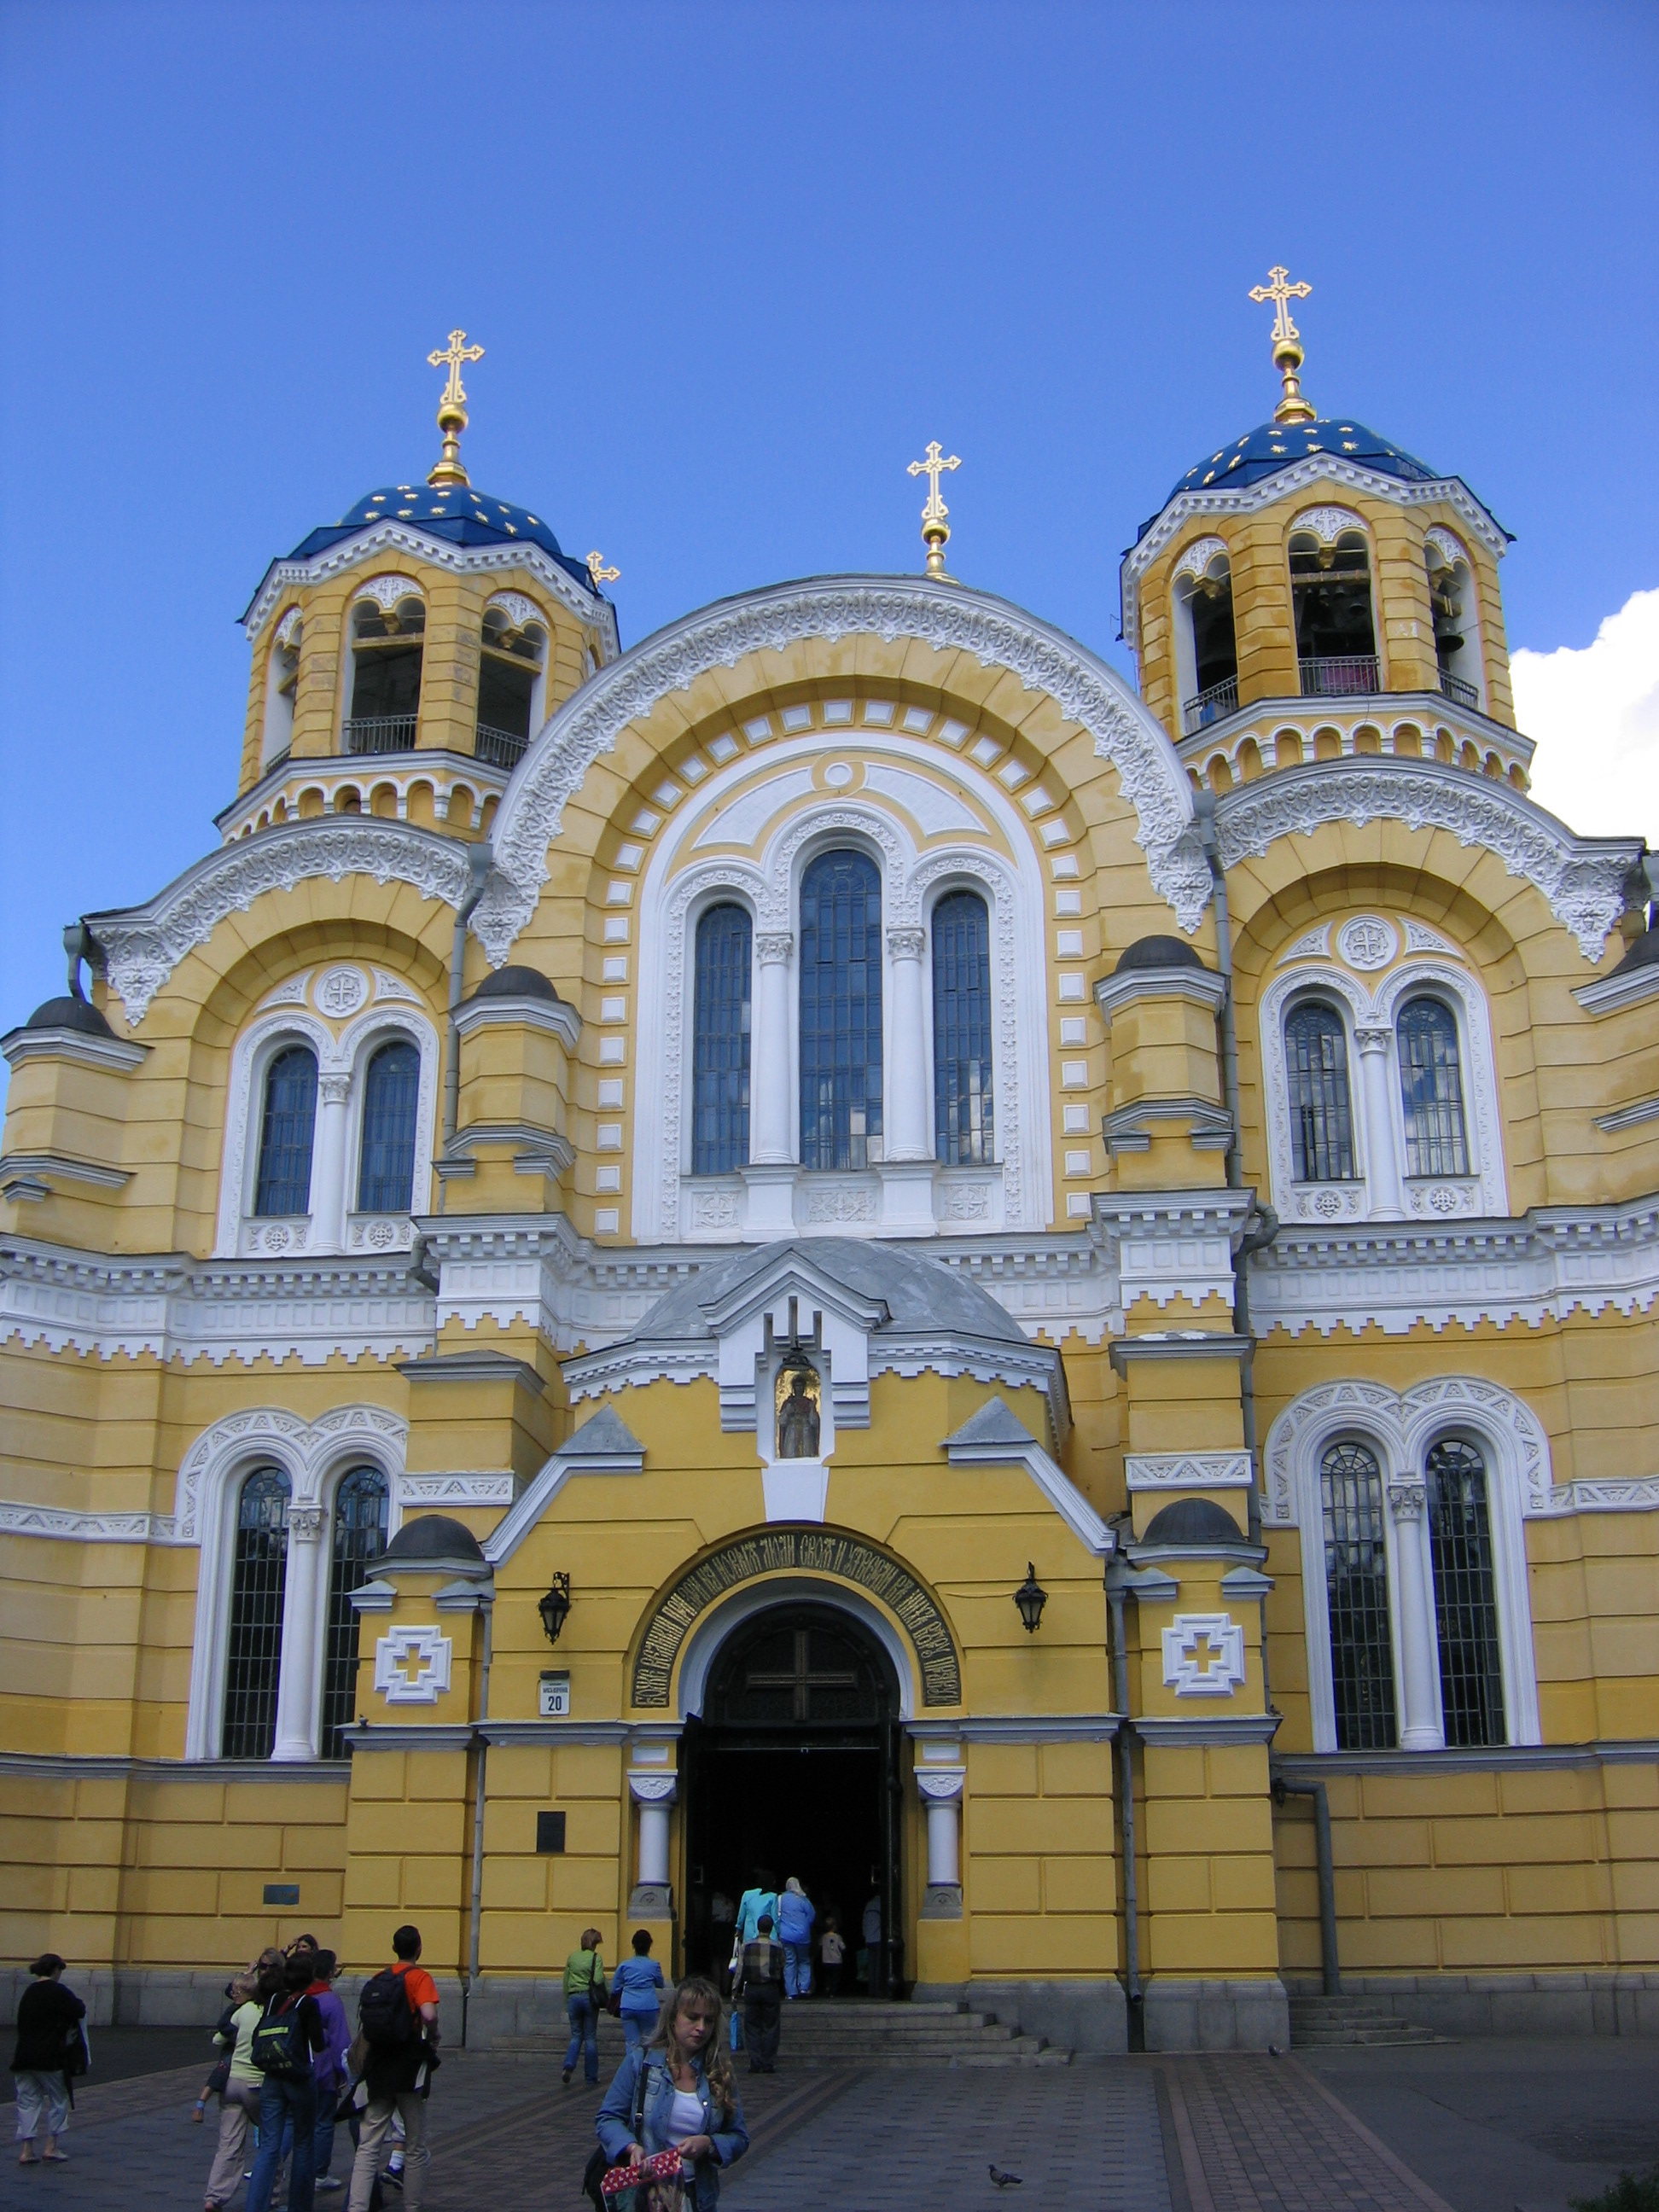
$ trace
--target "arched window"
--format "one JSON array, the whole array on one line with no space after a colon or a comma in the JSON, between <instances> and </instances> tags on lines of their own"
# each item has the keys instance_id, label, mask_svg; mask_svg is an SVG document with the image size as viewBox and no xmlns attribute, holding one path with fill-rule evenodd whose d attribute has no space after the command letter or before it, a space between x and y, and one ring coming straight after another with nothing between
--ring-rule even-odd
<instances>
[{"instance_id":1,"label":"arched window","mask_svg":"<svg viewBox=\"0 0 1659 2212\"><path fill-rule=\"evenodd\" d=\"M1381 1471L1373 1452L1360 1443L1342 1440L1323 1453L1320 1477L1337 1747L1342 1749L1393 1748L1396 1743L1395 1693Z\"/></svg>"},{"instance_id":2,"label":"arched window","mask_svg":"<svg viewBox=\"0 0 1659 2212\"><path fill-rule=\"evenodd\" d=\"M415 746L421 691L425 609L419 597L412 595L386 609L372 598L361 601L353 608L351 622L352 667L349 713L343 729L343 751L352 754L398 752Z\"/></svg>"},{"instance_id":3,"label":"arched window","mask_svg":"<svg viewBox=\"0 0 1659 2212\"><path fill-rule=\"evenodd\" d=\"M720 903L702 915L696 934L693 1085L692 1173L726 1174L749 1160L752 941L751 919L744 908Z\"/></svg>"},{"instance_id":4,"label":"arched window","mask_svg":"<svg viewBox=\"0 0 1659 2212\"><path fill-rule=\"evenodd\" d=\"M1443 695L1474 710L1483 708L1482 665L1476 589L1469 565L1443 532L1432 535L1425 551L1440 684Z\"/></svg>"},{"instance_id":5,"label":"arched window","mask_svg":"<svg viewBox=\"0 0 1659 2212\"><path fill-rule=\"evenodd\" d=\"M1409 1000L1398 1014L1397 1030L1408 1176L1464 1176L1469 1173L1456 1025L1452 1012L1438 998L1419 997Z\"/></svg>"},{"instance_id":6,"label":"arched window","mask_svg":"<svg viewBox=\"0 0 1659 2212\"><path fill-rule=\"evenodd\" d=\"M1472 1443L1449 1437L1431 1447L1425 1466L1431 1565L1437 1620L1444 1741L1449 1747L1500 1744L1506 1741L1493 1553L1484 1459Z\"/></svg>"},{"instance_id":7,"label":"arched window","mask_svg":"<svg viewBox=\"0 0 1659 2212\"><path fill-rule=\"evenodd\" d=\"M1367 545L1363 532L1346 529L1327 545L1311 531L1297 531L1290 538L1289 553L1302 696L1376 692L1379 684Z\"/></svg>"},{"instance_id":8,"label":"arched window","mask_svg":"<svg viewBox=\"0 0 1659 2212\"><path fill-rule=\"evenodd\" d=\"M369 1062L365 1087L357 1206L362 1212L404 1213L410 1210L420 1073L419 1052L412 1042L402 1037L380 1047Z\"/></svg>"},{"instance_id":9,"label":"arched window","mask_svg":"<svg viewBox=\"0 0 1659 2212\"><path fill-rule=\"evenodd\" d=\"M295 1044L279 1052L271 1060L266 1074L259 1156L253 1212L258 1217L302 1215L308 1212L318 1074L316 1058L308 1048Z\"/></svg>"},{"instance_id":10,"label":"arched window","mask_svg":"<svg viewBox=\"0 0 1659 2212\"><path fill-rule=\"evenodd\" d=\"M991 1164L995 1159L988 915L984 900L975 893L960 890L940 900L933 909L932 924L936 1158L946 1165Z\"/></svg>"},{"instance_id":11,"label":"arched window","mask_svg":"<svg viewBox=\"0 0 1659 2212\"><path fill-rule=\"evenodd\" d=\"M221 1753L226 1758L262 1759L270 1758L275 1741L288 1544L289 1479L280 1468L264 1467L250 1474L242 1486L235 1526Z\"/></svg>"},{"instance_id":12,"label":"arched window","mask_svg":"<svg viewBox=\"0 0 1659 2212\"><path fill-rule=\"evenodd\" d=\"M1189 734L1235 712L1238 704L1237 648L1231 568L1225 553L1217 553L1201 574L1183 574L1176 581L1177 675L1182 694L1182 727Z\"/></svg>"},{"instance_id":13,"label":"arched window","mask_svg":"<svg viewBox=\"0 0 1659 2212\"><path fill-rule=\"evenodd\" d=\"M539 714L547 635L540 623L529 620L515 621L512 608L494 603L486 611L483 624L475 756L510 771L522 757Z\"/></svg>"},{"instance_id":14,"label":"arched window","mask_svg":"<svg viewBox=\"0 0 1659 2212\"><path fill-rule=\"evenodd\" d=\"M350 1470L341 1480L335 1499L331 1568L325 1632L325 1664L319 1741L323 1758L342 1758L347 1754L340 1732L354 1717L359 1647L359 1614L349 1600L371 1574L372 1565L386 1549L389 1486L379 1468L367 1466Z\"/></svg>"},{"instance_id":15,"label":"arched window","mask_svg":"<svg viewBox=\"0 0 1659 2212\"><path fill-rule=\"evenodd\" d=\"M272 640L268 659L265 708L260 757L261 771L268 771L286 757L292 745L301 635L298 611L289 611Z\"/></svg>"},{"instance_id":16,"label":"arched window","mask_svg":"<svg viewBox=\"0 0 1659 2212\"><path fill-rule=\"evenodd\" d=\"M802 885L800 915L799 1054L801 1161L806 1169L863 1169L882 1158L882 969L880 878L874 863L860 851L845 850L823 854L807 869Z\"/></svg>"},{"instance_id":17,"label":"arched window","mask_svg":"<svg viewBox=\"0 0 1659 2212\"><path fill-rule=\"evenodd\" d=\"M1309 1002L1295 1006L1284 1024L1294 1177L1297 1182L1330 1182L1355 1180L1352 1115L1344 1029L1338 1012L1323 1002Z\"/></svg>"}]
</instances>

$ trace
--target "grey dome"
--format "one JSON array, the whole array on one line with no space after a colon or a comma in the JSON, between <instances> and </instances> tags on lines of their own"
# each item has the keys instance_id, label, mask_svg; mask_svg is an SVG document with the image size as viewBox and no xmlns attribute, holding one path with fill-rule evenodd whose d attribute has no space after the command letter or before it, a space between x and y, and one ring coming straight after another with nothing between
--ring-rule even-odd
<instances>
[{"instance_id":1,"label":"grey dome","mask_svg":"<svg viewBox=\"0 0 1659 2212\"><path fill-rule=\"evenodd\" d=\"M1132 943L1119 957L1114 973L1120 975L1139 971L1176 969L1202 969L1205 965L1192 945L1182 938L1168 934L1150 934Z\"/></svg>"},{"instance_id":2,"label":"grey dome","mask_svg":"<svg viewBox=\"0 0 1659 2212\"><path fill-rule=\"evenodd\" d=\"M525 965L507 964L487 975L471 995L472 1000L506 998L532 998L560 1004L559 995L550 981L538 971Z\"/></svg>"},{"instance_id":3,"label":"grey dome","mask_svg":"<svg viewBox=\"0 0 1659 2212\"><path fill-rule=\"evenodd\" d=\"M1640 969L1647 965L1659 963L1659 924L1656 924L1632 944L1613 973L1620 975Z\"/></svg>"},{"instance_id":4,"label":"grey dome","mask_svg":"<svg viewBox=\"0 0 1659 2212\"><path fill-rule=\"evenodd\" d=\"M1190 1547L1243 1544L1249 1540L1230 1513L1211 1499L1187 1496L1170 1502L1155 1513L1139 1543Z\"/></svg>"},{"instance_id":5,"label":"grey dome","mask_svg":"<svg viewBox=\"0 0 1659 2212\"><path fill-rule=\"evenodd\" d=\"M936 1260L902 1251L890 1245L841 1237L805 1237L757 1247L673 1288L646 1313L634 1334L636 1340L710 1338L713 1334L703 1309L718 1306L752 1276L772 1266L782 1249L797 1255L805 1264L859 1297L884 1301L890 1315L877 1334L945 1329L957 1334L1026 1346L1028 1340L1017 1322L986 1291Z\"/></svg>"},{"instance_id":6,"label":"grey dome","mask_svg":"<svg viewBox=\"0 0 1659 2212\"><path fill-rule=\"evenodd\" d=\"M65 1029L95 1036L112 1039L114 1033L105 1016L88 1001L70 994L47 1000L29 1017L25 1027L30 1030Z\"/></svg>"},{"instance_id":7,"label":"grey dome","mask_svg":"<svg viewBox=\"0 0 1659 2212\"><path fill-rule=\"evenodd\" d=\"M483 1566L483 1555L477 1538L462 1522L443 1514L428 1514L404 1522L381 1556L381 1564L387 1565L413 1565L428 1562L461 1562Z\"/></svg>"}]
</instances>

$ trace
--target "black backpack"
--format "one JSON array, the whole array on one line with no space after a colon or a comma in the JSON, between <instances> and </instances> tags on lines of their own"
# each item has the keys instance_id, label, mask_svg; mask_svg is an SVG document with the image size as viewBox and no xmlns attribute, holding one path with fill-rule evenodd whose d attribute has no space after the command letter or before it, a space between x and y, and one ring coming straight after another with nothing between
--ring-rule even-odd
<instances>
[{"instance_id":1,"label":"black backpack","mask_svg":"<svg viewBox=\"0 0 1659 2212\"><path fill-rule=\"evenodd\" d=\"M292 1992L271 2001L252 2035L250 2051L253 2064L264 2073L284 2079L295 2080L309 2078L313 2069L311 2042L301 2020L301 1995Z\"/></svg>"},{"instance_id":2,"label":"black backpack","mask_svg":"<svg viewBox=\"0 0 1659 2212\"><path fill-rule=\"evenodd\" d=\"M404 1974L392 1969L382 1969L365 1984L359 2000L359 2025L370 2046L376 2051L395 2051L404 2047L415 2040L418 2033L414 2008L409 1998Z\"/></svg>"}]
</instances>

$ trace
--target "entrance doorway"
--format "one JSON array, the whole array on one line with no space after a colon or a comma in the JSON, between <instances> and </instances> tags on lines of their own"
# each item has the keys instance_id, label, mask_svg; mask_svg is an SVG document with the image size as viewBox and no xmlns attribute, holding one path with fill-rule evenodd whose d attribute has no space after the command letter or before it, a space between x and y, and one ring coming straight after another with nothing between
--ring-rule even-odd
<instances>
[{"instance_id":1,"label":"entrance doorway","mask_svg":"<svg viewBox=\"0 0 1659 2212\"><path fill-rule=\"evenodd\" d=\"M684 1945L688 1969L717 1974L729 1961L732 1929L713 1917L717 1894L735 1902L763 1868L781 1886L797 1876L817 1909L813 1948L832 1913L848 1945L842 1991L894 1996L902 1983L900 1747L897 1684L888 1656L860 1625L830 1605L794 1604L769 1608L736 1629L710 1668L701 1717L688 1719L681 1750L688 1856ZM881 1930L862 1986L854 1978L866 1909L878 1899Z\"/></svg>"}]
</instances>

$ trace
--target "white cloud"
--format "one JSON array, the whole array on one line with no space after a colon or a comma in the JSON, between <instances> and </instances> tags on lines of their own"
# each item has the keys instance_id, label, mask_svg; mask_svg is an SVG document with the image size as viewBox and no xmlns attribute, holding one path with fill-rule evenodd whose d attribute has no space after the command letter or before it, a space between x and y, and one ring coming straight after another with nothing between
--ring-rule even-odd
<instances>
[{"instance_id":1,"label":"white cloud","mask_svg":"<svg viewBox=\"0 0 1659 2212\"><path fill-rule=\"evenodd\" d=\"M1517 725L1538 743L1532 773L1532 797L1582 835L1642 835L1659 848L1659 590L1633 592L1622 609L1603 620L1594 642L1580 651L1565 647L1547 653L1517 648L1511 659Z\"/></svg>"}]
</instances>

